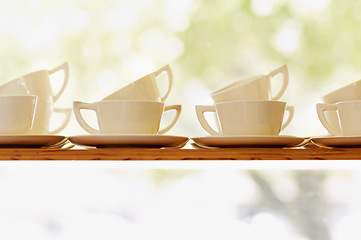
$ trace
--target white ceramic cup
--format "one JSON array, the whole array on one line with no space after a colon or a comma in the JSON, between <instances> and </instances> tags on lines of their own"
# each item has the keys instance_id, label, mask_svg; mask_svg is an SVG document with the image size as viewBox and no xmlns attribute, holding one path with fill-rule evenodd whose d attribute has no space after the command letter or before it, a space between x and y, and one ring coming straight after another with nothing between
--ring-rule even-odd
<instances>
[{"instance_id":1,"label":"white ceramic cup","mask_svg":"<svg viewBox=\"0 0 361 240\"><path fill-rule=\"evenodd\" d=\"M56 134L60 132L66 127L70 120L72 109L70 108L54 108L54 104L51 102L46 102L38 101L36 105L36 109L35 112L33 125L29 132L31 134ZM51 120L54 113L64 115L62 122L56 124L56 128L51 130L50 127Z\"/></svg>"},{"instance_id":2,"label":"white ceramic cup","mask_svg":"<svg viewBox=\"0 0 361 240\"><path fill-rule=\"evenodd\" d=\"M37 95L39 101L48 102L56 102L64 91L67 85L69 77L69 68L68 63L64 63L51 70L41 70L30 73L20 77L8 82L0 87L0 95L24 94ZM64 78L62 86L57 94L53 94L50 81L51 75L62 70L64 73Z\"/></svg>"},{"instance_id":3,"label":"white ceramic cup","mask_svg":"<svg viewBox=\"0 0 361 240\"><path fill-rule=\"evenodd\" d=\"M316 106L318 117L322 124L331 134L339 136L361 136L361 100L354 101L350 101L340 102L334 104L318 103ZM339 120L338 124L339 124L338 128L335 128L330 124L329 119L326 118L325 115L328 111L333 112L337 115Z\"/></svg>"},{"instance_id":4,"label":"white ceramic cup","mask_svg":"<svg viewBox=\"0 0 361 240\"><path fill-rule=\"evenodd\" d=\"M92 134L163 134L170 130L175 124L179 118L181 111L181 105L177 105L165 106L163 102L130 100L106 100L93 103L87 103L76 101L73 104L73 111L78 122L83 129ZM80 111L83 109L92 110L96 113L99 129L96 129L87 124ZM174 119L168 126L160 130L159 129L163 113L170 110L175 110L176 112Z\"/></svg>"},{"instance_id":5,"label":"white ceramic cup","mask_svg":"<svg viewBox=\"0 0 361 240\"><path fill-rule=\"evenodd\" d=\"M37 96L31 95L8 95L6 96L0 96L0 111L1 115L0 120L0 134L28 134L32 126L33 122L34 111L36 106Z\"/></svg>"},{"instance_id":6,"label":"white ceramic cup","mask_svg":"<svg viewBox=\"0 0 361 240\"><path fill-rule=\"evenodd\" d=\"M249 78L237 81L215 92L210 95L213 100L216 103L228 101L249 100L277 100L281 98L284 94L288 86L289 80L289 74L288 70L287 65L282 65L276 69L266 74L254 76ZM279 91L274 95L272 94L271 89L271 79L278 74L282 74L282 85Z\"/></svg>"},{"instance_id":7,"label":"white ceramic cup","mask_svg":"<svg viewBox=\"0 0 361 240\"><path fill-rule=\"evenodd\" d=\"M158 70L143 77L120 89L108 96L102 100L142 100L157 101L164 102L168 97L170 93L173 86L173 74L169 65L166 65ZM162 97L159 91L157 82L156 81L158 76L165 71L168 76L168 88L165 94Z\"/></svg>"},{"instance_id":8,"label":"white ceramic cup","mask_svg":"<svg viewBox=\"0 0 361 240\"><path fill-rule=\"evenodd\" d=\"M322 98L323 103L334 104L334 103L348 101L361 100L361 80L359 80L355 82L351 84L350 84L331 92L324 96ZM338 116L336 111L326 111L325 114L328 123L332 128L338 132L341 132ZM328 133L332 134L331 132Z\"/></svg>"},{"instance_id":9,"label":"white ceramic cup","mask_svg":"<svg viewBox=\"0 0 361 240\"><path fill-rule=\"evenodd\" d=\"M286 102L276 101L230 101L228 102L223 102L208 106L206 105L196 105L196 111L197 117L202 127L211 135L278 135L284 128L288 126L292 119L294 114L294 110L293 106L286 106ZM205 112L211 112L216 113L219 122L220 130L216 131L210 126L205 117ZM288 112L288 117L286 121L283 121L284 119L285 112Z\"/></svg>"}]
</instances>

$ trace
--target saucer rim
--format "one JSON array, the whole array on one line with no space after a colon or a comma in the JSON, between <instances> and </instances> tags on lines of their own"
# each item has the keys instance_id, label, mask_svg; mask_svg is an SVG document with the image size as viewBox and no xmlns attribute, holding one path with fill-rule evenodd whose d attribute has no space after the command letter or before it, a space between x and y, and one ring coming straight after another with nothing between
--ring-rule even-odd
<instances>
[{"instance_id":1,"label":"saucer rim","mask_svg":"<svg viewBox=\"0 0 361 240\"><path fill-rule=\"evenodd\" d=\"M99 148L104 147L112 148L111 147L117 148L136 147L155 148L159 148L176 147L183 146L189 141L189 137L174 135L168 135L146 134L90 134L88 135L79 135L69 136L68 140L74 144L80 146L95 147ZM153 141L157 139L159 141Z\"/></svg>"},{"instance_id":2,"label":"saucer rim","mask_svg":"<svg viewBox=\"0 0 361 240\"><path fill-rule=\"evenodd\" d=\"M305 137L301 137L289 135L226 135L228 136L222 135L215 135L211 136L196 137L191 138L195 143L201 145L211 147L272 147L300 147L303 142L309 138ZM276 142L273 140L278 140Z\"/></svg>"},{"instance_id":3,"label":"saucer rim","mask_svg":"<svg viewBox=\"0 0 361 240\"><path fill-rule=\"evenodd\" d=\"M41 147L54 145L59 143L68 139L68 137L64 135L41 134L40 134L0 134L0 147L3 148L9 147L13 148L15 147L19 148L26 147Z\"/></svg>"},{"instance_id":4,"label":"saucer rim","mask_svg":"<svg viewBox=\"0 0 361 240\"><path fill-rule=\"evenodd\" d=\"M327 135L323 136L317 136L311 137L311 141L316 145L318 145L330 147L336 147L343 148L341 147L350 148L354 148L361 147L361 135L353 136L340 136Z\"/></svg>"}]
</instances>

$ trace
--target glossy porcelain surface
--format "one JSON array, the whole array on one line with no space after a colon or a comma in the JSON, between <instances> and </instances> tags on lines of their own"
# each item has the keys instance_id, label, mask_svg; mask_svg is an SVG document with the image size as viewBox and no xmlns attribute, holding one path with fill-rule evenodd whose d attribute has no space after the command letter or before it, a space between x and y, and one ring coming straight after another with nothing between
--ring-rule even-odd
<instances>
[{"instance_id":1,"label":"glossy porcelain surface","mask_svg":"<svg viewBox=\"0 0 361 240\"><path fill-rule=\"evenodd\" d=\"M51 102L44 102L38 101L36 105L36 109L35 112L33 125L29 133L32 134L56 134L60 132L66 127L70 120L72 109L70 108L54 108L54 104ZM51 120L54 113L63 115L62 120L62 122L56 124L56 128L54 129L50 129Z\"/></svg>"},{"instance_id":2,"label":"glossy porcelain surface","mask_svg":"<svg viewBox=\"0 0 361 240\"><path fill-rule=\"evenodd\" d=\"M51 70L41 70L27 74L8 82L0 87L0 95L26 94L34 95L38 96L38 100L42 102L56 102L59 98L65 89L68 83L69 75L69 68L68 63L64 63ZM64 74L63 83L61 89L55 94L53 94L50 79L51 75L62 70Z\"/></svg>"},{"instance_id":3,"label":"glossy porcelain surface","mask_svg":"<svg viewBox=\"0 0 361 240\"><path fill-rule=\"evenodd\" d=\"M278 68L266 74L255 76L237 81L211 94L211 96L215 103L227 101L246 100L277 100L281 98L287 89L289 80L289 75L287 65L283 65ZM282 74L282 86L276 94L273 94L271 90L271 83L274 76L279 75L277 74Z\"/></svg>"},{"instance_id":4,"label":"glossy porcelain surface","mask_svg":"<svg viewBox=\"0 0 361 240\"><path fill-rule=\"evenodd\" d=\"M345 136L356 136L361 135L361 100L356 101L351 101L341 102L333 104L319 103L316 106L318 116L323 126L332 134L338 136L342 135ZM329 119L326 118L325 115L328 111L333 113L337 115L339 120L338 124L339 124L338 128L334 128L329 122Z\"/></svg>"},{"instance_id":5,"label":"glossy porcelain surface","mask_svg":"<svg viewBox=\"0 0 361 240\"><path fill-rule=\"evenodd\" d=\"M33 122L34 111L36 106L37 97L33 95L16 95L10 96L0 96L0 115L1 113L0 122L0 134L28 134L32 126Z\"/></svg>"},{"instance_id":6,"label":"glossy porcelain surface","mask_svg":"<svg viewBox=\"0 0 361 240\"><path fill-rule=\"evenodd\" d=\"M106 101L101 101L93 103L75 102L74 101L73 108L75 116L78 122L87 132L95 134L162 134L170 130L178 120L181 112L181 105L177 105L165 106L163 102L147 101L117 100L108 100ZM80 112L81 109L86 109L95 111L97 118L99 130L88 125L83 118ZM159 130L160 125L162 118L163 112L174 110L176 111L174 119L168 126L163 129Z\"/></svg>"},{"instance_id":7,"label":"glossy porcelain surface","mask_svg":"<svg viewBox=\"0 0 361 240\"><path fill-rule=\"evenodd\" d=\"M276 101L232 101L228 102L222 102L211 106L197 105L196 108L197 117L201 125L206 131L212 135L278 135L284 128L288 126L292 119L294 111L292 106L286 106L286 102ZM206 119L204 113L206 112L216 112L219 123L220 129L217 131L211 128ZM283 122L285 112L289 112L287 120Z\"/></svg>"},{"instance_id":8,"label":"glossy porcelain surface","mask_svg":"<svg viewBox=\"0 0 361 240\"><path fill-rule=\"evenodd\" d=\"M164 102L168 97L173 86L173 75L171 69L169 65L165 65L157 71L147 75L118 90L110 95L104 98L103 100L142 100L157 101ZM157 77L163 72L167 73L168 79L168 87L165 94L162 96L160 94L157 81Z\"/></svg>"}]
</instances>

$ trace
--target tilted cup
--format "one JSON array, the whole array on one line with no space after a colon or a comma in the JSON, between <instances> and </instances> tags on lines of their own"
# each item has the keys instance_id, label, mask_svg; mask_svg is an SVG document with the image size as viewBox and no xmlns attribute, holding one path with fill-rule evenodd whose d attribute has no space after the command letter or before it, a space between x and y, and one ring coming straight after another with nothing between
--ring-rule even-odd
<instances>
[{"instance_id":1,"label":"tilted cup","mask_svg":"<svg viewBox=\"0 0 361 240\"><path fill-rule=\"evenodd\" d=\"M355 82L333 91L322 97L323 102L326 103L334 103L346 101L361 100L361 80L359 80Z\"/></svg>"},{"instance_id":2,"label":"tilted cup","mask_svg":"<svg viewBox=\"0 0 361 240\"><path fill-rule=\"evenodd\" d=\"M60 132L66 127L70 120L72 109L70 108L54 108L54 104L51 102L46 102L38 101L36 105L36 108L34 116L34 120L33 125L29 132L31 134L56 134ZM52 130L50 128L50 124L52 120L52 116L54 116L54 113L64 115L62 122L56 124L56 128Z\"/></svg>"},{"instance_id":3,"label":"tilted cup","mask_svg":"<svg viewBox=\"0 0 361 240\"><path fill-rule=\"evenodd\" d=\"M324 96L322 98L323 103L332 104L339 102L361 100L361 80L359 80L355 82L350 84L331 92ZM338 132L341 132L338 116L336 111L325 111L324 113L327 120L327 122L332 128Z\"/></svg>"},{"instance_id":4,"label":"tilted cup","mask_svg":"<svg viewBox=\"0 0 361 240\"><path fill-rule=\"evenodd\" d=\"M317 112L319 119L324 127L332 134L338 136L361 136L361 100L357 100L355 101L351 101L339 102L334 104L318 103L316 106ZM329 119L324 115L328 112L334 112L339 119L338 124L338 128L335 128L332 124L331 126Z\"/></svg>"},{"instance_id":5,"label":"tilted cup","mask_svg":"<svg viewBox=\"0 0 361 240\"><path fill-rule=\"evenodd\" d=\"M6 96L0 96L0 111L1 115L0 122L0 134L28 134L32 126L33 122L34 111L36 106L37 96L31 95L8 95Z\"/></svg>"},{"instance_id":6,"label":"tilted cup","mask_svg":"<svg viewBox=\"0 0 361 240\"><path fill-rule=\"evenodd\" d=\"M69 68L68 63L64 63L51 70L41 70L37 71L27 74L8 82L0 87L0 95L24 94L37 95L39 101L48 102L56 102L64 91L67 85L69 77ZM57 94L53 94L50 81L51 75L62 70L64 73L64 78L62 86Z\"/></svg>"},{"instance_id":7,"label":"tilted cup","mask_svg":"<svg viewBox=\"0 0 361 240\"><path fill-rule=\"evenodd\" d=\"M276 69L266 74L254 76L249 78L240 80L233 83L211 94L211 97L214 101L216 103L228 101L249 100L279 100L284 94L288 86L289 80L289 74L288 70L287 65L282 65ZM276 94L272 94L271 87L271 82L272 78L278 74L282 74L282 86Z\"/></svg>"},{"instance_id":8,"label":"tilted cup","mask_svg":"<svg viewBox=\"0 0 361 240\"><path fill-rule=\"evenodd\" d=\"M120 89L108 96L102 100L142 100L157 101L164 102L168 97L170 93L173 86L173 74L169 65L166 65L158 70L143 77ZM162 97L159 91L157 82L156 81L158 76L165 71L168 77L168 88L165 94Z\"/></svg>"},{"instance_id":9,"label":"tilted cup","mask_svg":"<svg viewBox=\"0 0 361 240\"><path fill-rule=\"evenodd\" d=\"M197 117L202 127L211 135L277 135L288 126L293 118L294 112L293 106L286 106L286 102L276 101L231 101L227 102L216 103L215 105L196 105L196 111ZM211 112L216 113L220 128L217 132L210 126L205 117L205 112ZM288 112L288 117L286 121L283 121L284 119L285 112Z\"/></svg>"},{"instance_id":10,"label":"tilted cup","mask_svg":"<svg viewBox=\"0 0 361 240\"><path fill-rule=\"evenodd\" d=\"M92 103L87 103L76 101L73 104L73 110L77 121L83 129L92 134L163 134L170 130L178 120L181 112L181 105L177 105L165 106L163 102L130 100L106 100ZM85 121L81 113L82 109L95 111L99 128L99 130L92 127ZM174 109L176 113L174 118L168 126L160 130L159 130L163 112L169 111Z\"/></svg>"}]
</instances>

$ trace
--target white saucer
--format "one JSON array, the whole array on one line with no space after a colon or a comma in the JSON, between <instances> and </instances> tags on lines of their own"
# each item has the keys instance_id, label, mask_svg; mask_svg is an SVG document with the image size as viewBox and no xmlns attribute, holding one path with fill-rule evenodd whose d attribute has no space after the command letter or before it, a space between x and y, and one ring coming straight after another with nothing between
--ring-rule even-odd
<instances>
[{"instance_id":1,"label":"white saucer","mask_svg":"<svg viewBox=\"0 0 361 240\"><path fill-rule=\"evenodd\" d=\"M99 135L93 134L95 135L88 135L70 136L68 139L73 143L77 145L85 146L89 146L101 148L108 147L141 147L148 148L177 147L181 147L185 145L189 139L186 137L179 136L161 135L103 135L99 134Z\"/></svg>"},{"instance_id":2,"label":"white saucer","mask_svg":"<svg viewBox=\"0 0 361 240\"><path fill-rule=\"evenodd\" d=\"M0 135L0 147L3 148L15 148L13 147L22 148L34 148L51 146L57 144L59 144L66 141L68 139L64 136L56 135Z\"/></svg>"},{"instance_id":3,"label":"white saucer","mask_svg":"<svg viewBox=\"0 0 361 240\"><path fill-rule=\"evenodd\" d=\"M312 137L311 140L314 144L322 146L331 147L355 147L353 148L361 147L361 136L322 136L318 137Z\"/></svg>"},{"instance_id":4,"label":"white saucer","mask_svg":"<svg viewBox=\"0 0 361 240\"><path fill-rule=\"evenodd\" d=\"M192 139L197 145L209 147L290 147L301 146L302 144L307 142L305 138L301 137L281 135L275 136L217 136L197 137Z\"/></svg>"}]
</instances>

